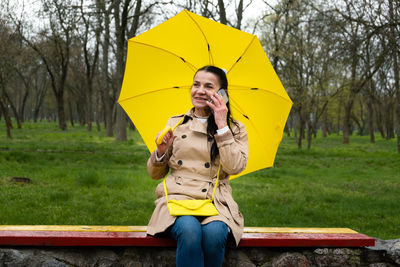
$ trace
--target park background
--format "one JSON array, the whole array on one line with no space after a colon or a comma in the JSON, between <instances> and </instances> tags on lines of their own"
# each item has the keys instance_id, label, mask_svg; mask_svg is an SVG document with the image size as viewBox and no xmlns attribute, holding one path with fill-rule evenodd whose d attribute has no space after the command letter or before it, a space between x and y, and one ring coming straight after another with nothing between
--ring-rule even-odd
<instances>
[{"instance_id":1,"label":"park background","mask_svg":"<svg viewBox=\"0 0 400 267\"><path fill-rule=\"evenodd\" d=\"M279 148L274 167L246 175L231 182L235 197L245 218L245 226L342 227L347 227L381 239L392 239L400 237L400 87L399 83L400 35L399 0L345 0L332 2L319 0L247 1L166 1L116 0L112 1L44 0L18 1L4 0L0 5L0 224L146 225L154 207L154 190L157 183L148 177L145 164L149 153L139 134L117 103L123 77L128 39L145 31L185 9L258 36L272 64L293 102L293 107L286 126L283 140Z\"/></svg>"}]
</instances>

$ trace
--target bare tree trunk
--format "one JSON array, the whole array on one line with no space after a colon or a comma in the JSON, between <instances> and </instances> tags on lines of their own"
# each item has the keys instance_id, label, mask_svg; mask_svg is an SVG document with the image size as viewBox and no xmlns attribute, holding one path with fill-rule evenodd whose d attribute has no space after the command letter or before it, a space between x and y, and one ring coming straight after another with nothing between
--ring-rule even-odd
<instances>
[{"instance_id":1,"label":"bare tree trunk","mask_svg":"<svg viewBox=\"0 0 400 267\"><path fill-rule=\"evenodd\" d=\"M33 111L33 119L35 123L37 122L40 110L44 101L47 91L47 80L46 78L42 79L42 73L38 71L38 74L33 81L32 86L35 93L35 97Z\"/></svg>"},{"instance_id":2,"label":"bare tree trunk","mask_svg":"<svg viewBox=\"0 0 400 267\"><path fill-rule=\"evenodd\" d=\"M325 138L327 137L328 126L327 123L328 125L327 119L328 121L327 115L328 111L326 110L323 115L322 131L322 137Z\"/></svg>"},{"instance_id":3,"label":"bare tree trunk","mask_svg":"<svg viewBox=\"0 0 400 267\"><path fill-rule=\"evenodd\" d=\"M0 108L3 114L5 119L6 127L7 138L11 139L12 138L11 134L12 124L11 119L6 106L1 95L0 96Z\"/></svg>"},{"instance_id":4,"label":"bare tree trunk","mask_svg":"<svg viewBox=\"0 0 400 267\"><path fill-rule=\"evenodd\" d=\"M93 90L92 81L88 81L87 96L87 116L87 127L88 131L92 131L93 112L92 109L92 94Z\"/></svg>"},{"instance_id":5,"label":"bare tree trunk","mask_svg":"<svg viewBox=\"0 0 400 267\"><path fill-rule=\"evenodd\" d=\"M105 120L106 132L106 136L111 137L114 135L114 127L113 112L113 108L107 107L108 105L105 108Z\"/></svg>"},{"instance_id":6,"label":"bare tree trunk","mask_svg":"<svg viewBox=\"0 0 400 267\"><path fill-rule=\"evenodd\" d=\"M120 18L119 8L119 4L114 6L114 14L116 34L117 44L117 50L116 54L117 60L117 69L118 85L120 89L122 85L126 59L126 47L127 33L131 38L136 34L139 24L140 16L140 12L142 1L140 0L136 1L134 20L131 27L128 31L127 21L128 23L128 13L129 7L131 0L124 0L123 5L122 12ZM120 105L117 105L117 129L116 140L121 141L127 141L127 126L128 118L125 112Z\"/></svg>"},{"instance_id":7,"label":"bare tree trunk","mask_svg":"<svg viewBox=\"0 0 400 267\"><path fill-rule=\"evenodd\" d=\"M225 24L226 26L227 22L226 13L224 2L223 0L218 0L218 6L220 18L220 23Z\"/></svg>"},{"instance_id":8,"label":"bare tree trunk","mask_svg":"<svg viewBox=\"0 0 400 267\"><path fill-rule=\"evenodd\" d=\"M365 121L364 108L365 108L362 99L359 100L360 108L360 117L358 126L359 130L358 132L360 136L363 136L365 132L365 123L366 125Z\"/></svg>"},{"instance_id":9,"label":"bare tree trunk","mask_svg":"<svg viewBox=\"0 0 400 267\"><path fill-rule=\"evenodd\" d=\"M34 109L33 115L33 119L34 123L37 123L39 113L39 109Z\"/></svg>"},{"instance_id":10,"label":"bare tree trunk","mask_svg":"<svg viewBox=\"0 0 400 267\"><path fill-rule=\"evenodd\" d=\"M123 5L122 14L120 14L120 1L115 1L114 8L114 18L117 48L116 52L117 66L117 75L118 87L121 88L122 84L125 66L126 48L125 50L126 39L128 12L129 5L131 0L124 0ZM127 120L126 115L124 111L120 105L117 105L116 130L116 141L127 141Z\"/></svg>"},{"instance_id":11,"label":"bare tree trunk","mask_svg":"<svg viewBox=\"0 0 400 267\"><path fill-rule=\"evenodd\" d=\"M399 72L398 62L397 58L400 58L399 54L396 55L396 51L394 51L395 55L394 56L394 69L395 77L396 97L396 112L397 118L396 122L397 142L397 148L399 155L400 153L400 91Z\"/></svg>"},{"instance_id":12,"label":"bare tree trunk","mask_svg":"<svg viewBox=\"0 0 400 267\"><path fill-rule=\"evenodd\" d=\"M45 92L43 92L43 95L38 96L41 98L36 101L33 113L33 118L35 123L36 123L38 118L41 107L44 100L45 94Z\"/></svg>"},{"instance_id":13,"label":"bare tree trunk","mask_svg":"<svg viewBox=\"0 0 400 267\"><path fill-rule=\"evenodd\" d=\"M23 99L21 105L19 112L19 117L22 123L23 121L24 123L25 109L26 104L29 94L29 93L31 86L31 79L26 78L22 72L17 68L19 67L14 67L16 73L17 73L25 88Z\"/></svg>"},{"instance_id":14,"label":"bare tree trunk","mask_svg":"<svg viewBox=\"0 0 400 267\"><path fill-rule=\"evenodd\" d=\"M141 8L142 4L142 0L136 0L135 13L134 12L135 19L134 19L128 34L128 39L132 38L135 36L136 36L138 28L139 28L140 16Z\"/></svg>"},{"instance_id":15,"label":"bare tree trunk","mask_svg":"<svg viewBox=\"0 0 400 267\"><path fill-rule=\"evenodd\" d=\"M307 123L307 149L309 150L311 148L312 136L313 129L312 124L310 118L308 118Z\"/></svg>"},{"instance_id":16,"label":"bare tree trunk","mask_svg":"<svg viewBox=\"0 0 400 267\"><path fill-rule=\"evenodd\" d=\"M237 13L237 21L236 28L240 30L241 29L241 25L242 21L244 8L243 5L243 0L240 0L238 5L236 13Z\"/></svg>"},{"instance_id":17,"label":"bare tree trunk","mask_svg":"<svg viewBox=\"0 0 400 267\"><path fill-rule=\"evenodd\" d=\"M393 114L394 106L393 102L391 98L390 99L389 97L388 102L385 108L385 121L386 135L386 139L389 140L393 138L394 138L394 128L393 119L394 121Z\"/></svg>"},{"instance_id":18,"label":"bare tree trunk","mask_svg":"<svg viewBox=\"0 0 400 267\"><path fill-rule=\"evenodd\" d=\"M371 99L371 96L369 96L367 101L368 117L368 126L369 130L370 140L371 143L375 143L374 126L374 114L373 103L373 99Z\"/></svg>"},{"instance_id":19,"label":"bare tree trunk","mask_svg":"<svg viewBox=\"0 0 400 267\"><path fill-rule=\"evenodd\" d=\"M96 68L97 62L99 55L100 30L100 26L95 27L95 37L96 35L94 49L95 49L92 60L90 60L89 42L90 36L89 36L91 29L91 17L86 15L83 9L83 0L81 0L81 5L80 7L81 11L81 17L84 23L85 30L83 38L83 48L86 71L85 75L86 79L87 91L86 97L87 103L87 117L88 131L92 131L93 111L92 99L93 95L93 81Z\"/></svg>"},{"instance_id":20,"label":"bare tree trunk","mask_svg":"<svg viewBox=\"0 0 400 267\"><path fill-rule=\"evenodd\" d=\"M290 137L290 129L288 121L285 125L284 130L285 134L286 132L287 137Z\"/></svg>"},{"instance_id":21,"label":"bare tree trunk","mask_svg":"<svg viewBox=\"0 0 400 267\"><path fill-rule=\"evenodd\" d=\"M113 93L110 79L108 71L109 71L109 58L110 36L110 22L109 13L105 13L105 32L103 48L103 72L105 80L105 89L103 94L104 104L105 120L106 132L106 136L111 137L114 135L114 128L113 111L115 103L113 97Z\"/></svg>"},{"instance_id":22,"label":"bare tree trunk","mask_svg":"<svg viewBox=\"0 0 400 267\"><path fill-rule=\"evenodd\" d=\"M100 118L101 111L100 110L100 105L101 107L100 103L101 95L100 97L101 92L99 91L97 91L96 104L96 114L95 118L97 129L97 131L101 131Z\"/></svg>"},{"instance_id":23,"label":"bare tree trunk","mask_svg":"<svg viewBox=\"0 0 400 267\"><path fill-rule=\"evenodd\" d=\"M302 149L302 141L305 137L306 120L304 120L302 113L302 107L299 107L297 110L298 119L299 125L299 129L298 138L296 139L298 147L298 149Z\"/></svg>"},{"instance_id":24,"label":"bare tree trunk","mask_svg":"<svg viewBox=\"0 0 400 267\"><path fill-rule=\"evenodd\" d=\"M208 19L209 15L209 0L205 0L201 3L203 3L201 11L201 14L203 17L207 17Z\"/></svg>"},{"instance_id":25,"label":"bare tree trunk","mask_svg":"<svg viewBox=\"0 0 400 267\"><path fill-rule=\"evenodd\" d=\"M375 115L376 119L375 120L377 125L378 131L379 131L382 138L385 139L385 132L383 124L382 113L382 111L379 104L379 109L377 106L378 104L373 103L374 107L373 108L375 111Z\"/></svg>"},{"instance_id":26,"label":"bare tree trunk","mask_svg":"<svg viewBox=\"0 0 400 267\"><path fill-rule=\"evenodd\" d=\"M342 108L343 102L342 103L342 98L341 96L338 104L337 121L337 125L336 129L337 135L340 135L340 131L341 119Z\"/></svg>"},{"instance_id":27,"label":"bare tree trunk","mask_svg":"<svg viewBox=\"0 0 400 267\"><path fill-rule=\"evenodd\" d=\"M104 34L102 44L102 62L101 66L102 76L102 80L103 86L100 85L102 89L101 99L103 103L104 119L104 123L106 130L106 136L111 137L114 135L114 131L113 110L115 103L114 94L111 85L111 81L109 73L109 61L110 39L110 25L111 21L110 17L111 11L112 13L113 4L110 4L106 9L106 4L104 0L96 0L97 11L98 17L98 23L102 25L103 30ZM103 14L104 18L100 16Z\"/></svg>"},{"instance_id":28,"label":"bare tree trunk","mask_svg":"<svg viewBox=\"0 0 400 267\"><path fill-rule=\"evenodd\" d=\"M352 56L351 63L351 78L350 89L349 87L350 92L347 101L345 105L345 112L343 122L343 144L349 144L350 127L351 119L351 113L355 98L357 93L358 93L358 89L356 85L357 73L358 57L357 53L360 46L358 41L357 36L353 36L351 46L350 52ZM355 27L358 29L359 24Z\"/></svg>"},{"instance_id":29,"label":"bare tree trunk","mask_svg":"<svg viewBox=\"0 0 400 267\"><path fill-rule=\"evenodd\" d=\"M9 96L5 90L3 90L3 95L5 96L5 100L7 100L8 101L4 103L7 107L7 103L9 104L14 114L15 118L17 122L17 128L20 129L21 129L21 123L18 112L14 104L11 100Z\"/></svg>"},{"instance_id":30,"label":"bare tree trunk","mask_svg":"<svg viewBox=\"0 0 400 267\"><path fill-rule=\"evenodd\" d=\"M74 126L74 121L73 114L73 110L72 106L71 101L68 101L68 107L69 111L70 123L73 128Z\"/></svg>"},{"instance_id":31,"label":"bare tree trunk","mask_svg":"<svg viewBox=\"0 0 400 267\"><path fill-rule=\"evenodd\" d=\"M75 102L78 118L78 119L80 126L84 126L85 125L87 121L86 122L87 117L85 107L86 100L85 99L81 99Z\"/></svg>"},{"instance_id":32,"label":"bare tree trunk","mask_svg":"<svg viewBox=\"0 0 400 267\"><path fill-rule=\"evenodd\" d=\"M96 121L97 131L100 132L101 130L100 120L99 119L97 115L96 117Z\"/></svg>"},{"instance_id":33,"label":"bare tree trunk","mask_svg":"<svg viewBox=\"0 0 400 267\"><path fill-rule=\"evenodd\" d=\"M21 105L20 112L19 111L21 122L24 122L25 120L25 111L26 103L28 99L29 93L29 88L30 87L26 88Z\"/></svg>"},{"instance_id":34,"label":"bare tree trunk","mask_svg":"<svg viewBox=\"0 0 400 267\"><path fill-rule=\"evenodd\" d=\"M58 116L59 128L64 131L67 129L65 114L64 102L64 98L63 95L64 91L62 90L61 90L56 94L57 108Z\"/></svg>"},{"instance_id":35,"label":"bare tree trunk","mask_svg":"<svg viewBox=\"0 0 400 267\"><path fill-rule=\"evenodd\" d=\"M375 143L375 138L374 129L375 131L374 124L374 106L373 104L375 100L375 87L373 79L370 79L369 83L368 81L367 95L365 100L366 100L367 111L368 127L369 132L370 140L371 143ZM366 67L369 71L371 67L370 64L370 54L369 43L367 44L366 55ZM363 102L359 104L363 105Z\"/></svg>"},{"instance_id":36,"label":"bare tree trunk","mask_svg":"<svg viewBox=\"0 0 400 267\"><path fill-rule=\"evenodd\" d=\"M393 5L393 0L389 0L389 12L391 25L390 28L390 39L391 49L393 60L393 66L396 100L395 98L396 104L395 103L396 110L396 114L397 118L396 123L397 144L397 150L400 155L400 82L398 60L399 56L398 47L397 43L398 33L396 35L396 28L395 23L396 17L398 21L398 15L394 15L395 9L397 13L398 12Z\"/></svg>"},{"instance_id":37,"label":"bare tree trunk","mask_svg":"<svg viewBox=\"0 0 400 267\"><path fill-rule=\"evenodd\" d=\"M349 144L349 139L351 123L351 113L354 102L355 97L355 93L352 91L351 91L347 102L345 106L345 111L343 121L343 143L345 144Z\"/></svg>"},{"instance_id":38,"label":"bare tree trunk","mask_svg":"<svg viewBox=\"0 0 400 267\"><path fill-rule=\"evenodd\" d=\"M301 121L303 120L298 121L300 122L299 127L299 135L297 140L298 148L298 149L302 149L302 140L304 139L304 135L303 135L305 127L305 124Z\"/></svg>"},{"instance_id":39,"label":"bare tree trunk","mask_svg":"<svg viewBox=\"0 0 400 267\"><path fill-rule=\"evenodd\" d=\"M126 141L127 139L127 118L125 113L123 109L120 105L117 105L116 130L117 131L116 138L117 141Z\"/></svg>"}]
</instances>

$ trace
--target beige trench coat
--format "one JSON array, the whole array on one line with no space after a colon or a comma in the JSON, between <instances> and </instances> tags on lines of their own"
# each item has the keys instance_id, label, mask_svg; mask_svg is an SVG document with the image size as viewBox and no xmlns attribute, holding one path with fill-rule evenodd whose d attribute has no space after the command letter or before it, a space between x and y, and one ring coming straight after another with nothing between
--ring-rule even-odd
<instances>
[{"instance_id":1,"label":"beige trench coat","mask_svg":"<svg viewBox=\"0 0 400 267\"><path fill-rule=\"evenodd\" d=\"M215 138L219 151L219 155L214 162L210 162L210 152L212 139L207 137L206 127L207 123L203 123L195 118L192 109L185 114L171 117L167 124L172 127L184 116L188 116L187 122L178 126L174 132L175 140L160 163L156 161L155 152L152 153L147 163L148 172L152 179L160 179L166 176L166 184L169 199L199 199L212 198L212 194L217 175L218 167L221 162L221 169L218 187L215 194L214 203L220 215L206 217L201 220L201 224L206 224L212 221L223 221L228 225L237 245L241 238L243 232L244 220L236 202L232 199L232 190L229 184L229 176L240 173L246 166L248 155L248 142L247 133L244 125L238 121L239 128L234 124L230 125L234 134L230 131L220 135L216 134ZM175 222L176 217L170 215L167 207L163 183L159 183L155 191L157 198L155 202L156 206L147 228L147 234L152 235L163 232Z\"/></svg>"}]
</instances>

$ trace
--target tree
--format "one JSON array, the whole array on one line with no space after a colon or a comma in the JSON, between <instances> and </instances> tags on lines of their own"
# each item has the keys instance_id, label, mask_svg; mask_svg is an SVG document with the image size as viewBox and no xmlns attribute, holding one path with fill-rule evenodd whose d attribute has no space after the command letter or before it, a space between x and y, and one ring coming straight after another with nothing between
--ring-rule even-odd
<instances>
[{"instance_id":1,"label":"tree","mask_svg":"<svg viewBox=\"0 0 400 267\"><path fill-rule=\"evenodd\" d=\"M31 94L32 98L33 121L36 123L38 119L39 115L39 113L43 104L47 91L49 84L49 79L47 75L46 76L47 72L44 67L44 66L41 65L35 75L30 85L32 93Z\"/></svg>"},{"instance_id":2,"label":"tree","mask_svg":"<svg viewBox=\"0 0 400 267\"><path fill-rule=\"evenodd\" d=\"M356 97L360 92L368 83L383 64L387 53L387 45L385 40L377 38L378 31L371 31L368 23L374 17L370 14L374 12L370 8L365 1L359 1L353 2L349 0L345 0L342 2L334 5L334 12L325 12L335 24L341 36L341 44L345 49L340 50L338 56L342 59L346 67L345 80L346 86L349 89L346 98L344 110L343 127L343 143L348 144L350 132L352 116L352 110ZM379 48L370 53L369 69L362 61L363 55L359 52L368 48L370 42L374 42Z\"/></svg>"},{"instance_id":3,"label":"tree","mask_svg":"<svg viewBox=\"0 0 400 267\"><path fill-rule=\"evenodd\" d=\"M116 43L117 44L116 53L116 59L117 71L116 69L117 81L118 87L121 88L124 74L127 46L128 16L129 7L131 0L116 0L114 3L114 19ZM116 125L117 129L116 140L121 141L127 141L127 136L126 132L127 120L126 115L124 111L119 104L117 107L117 118ZM140 11L141 0L140 0L135 4L138 5ZM122 3L122 13L120 7ZM139 19L139 15L138 17L135 19Z\"/></svg>"},{"instance_id":4,"label":"tree","mask_svg":"<svg viewBox=\"0 0 400 267\"><path fill-rule=\"evenodd\" d=\"M111 81L111 77L109 65L110 43L111 17L111 13L113 6L112 4L107 5L104 0L96 0L97 18L97 22L103 34L101 45L102 51L102 57L100 69L102 74L99 80L98 84L100 89L102 93L101 96L104 109L104 120L106 131L106 135L110 137L113 136L114 129L113 110L115 105L116 99L115 93L112 86Z\"/></svg>"},{"instance_id":5,"label":"tree","mask_svg":"<svg viewBox=\"0 0 400 267\"><path fill-rule=\"evenodd\" d=\"M13 66L14 76L13 82L13 86L10 91L13 91L13 93L9 95L14 98L16 109L17 114L18 112L17 121L24 122L25 118L26 105L27 105L29 96L30 96L32 89L32 84L39 74L39 72L42 67L40 60L34 52L33 54L31 48L27 47L25 43L18 36L18 54L13 55L15 63Z\"/></svg>"},{"instance_id":6,"label":"tree","mask_svg":"<svg viewBox=\"0 0 400 267\"><path fill-rule=\"evenodd\" d=\"M400 54L399 50L400 47L398 37L400 32L399 27L400 23L399 19L399 15L400 1L388 0L389 8L389 19L390 31L389 38L391 54L393 59L394 84L396 95L396 110L397 120L396 124L397 140L397 150L400 155L400 83L399 70L400 72L399 66Z\"/></svg>"},{"instance_id":7,"label":"tree","mask_svg":"<svg viewBox=\"0 0 400 267\"><path fill-rule=\"evenodd\" d=\"M84 29L83 33L80 37L82 44L84 58L84 62L86 67L85 73L86 87L86 93L87 117L88 131L92 131L93 111L92 105L93 93L93 82L95 73L97 68L97 64L99 56L100 30L100 26L95 24L93 17L94 12L91 10L84 10L83 0L81 0L80 7L82 20ZM90 37L94 37L94 44L90 44L93 43Z\"/></svg>"},{"instance_id":8,"label":"tree","mask_svg":"<svg viewBox=\"0 0 400 267\"><path fill-rule=\"evenodd\" d=\"M158 4L158 2L153 2L142 11L142 0L136 0L135 5L134 12L132 17L129 16L129 8L132 0L116 0L114 3L114 21L116 44L116 78L118 89L118 96L122 85L122 84L127 52L127 40L135 36L136 35L144 15L148 13L154 5ZM117 113L117 118L116 125L117 129L116 140L121 141L126 141L127 139L126 131L127 123L127 116L121 106L119 104L116 109ZM128 22L131 18L132 20L130 27Z\"/></svg>"},{"instance_id":9,"label":"tree","mask_svg":"<svg viewBox=\"0 0 400 267\"><path fill-rule=\"evenodd\" d=\"M14 62L11 51L15 48L14 44L15 44L11 28L6 21L0 18L0 73L0 110L3 115L5 119L7 137L11 139L11 130L13 127L8 108L9 101L6 89L11 78L12 74L12 67Z\"/></svg>"},{"instance_id":10,"label":"tree","mask_svg":"<svg viewBox=\"0 0 400 267\"><path fill-rule=\"evenodd\" d=\"M38 55L42 61L48 73L52 90L56 99L58 115L59 128L63 131L67 129L64 105L64 95L66 86L66 82L69 69L70 55L70 48L73 38L73 36L79 16L77 16L75 6L72 0L65 1L57 0L42 0L43 10L43 18L48 20L48 27L39 33L34 41L25 36L19 22L18 28L22 38Z\"/></svg>"}]
</instances>

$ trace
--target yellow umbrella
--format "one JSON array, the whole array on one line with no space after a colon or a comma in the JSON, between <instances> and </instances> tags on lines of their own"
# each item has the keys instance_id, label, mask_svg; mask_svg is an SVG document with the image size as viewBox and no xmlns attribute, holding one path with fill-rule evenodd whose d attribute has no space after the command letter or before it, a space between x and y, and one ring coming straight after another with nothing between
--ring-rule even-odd
<instances>
[{"instance_id":1,"label":"yellow umbrella","mask_svg":"<svg viewBox=\"0 0 400 267\"><path fill-rule=\"evenodd\" d=\"M194 75L196 70L205 65L213 65L227 70L229 100L233 117L245 124L249 139L249 157L247 167L240 175L264 168L273 166L274 158L283 135L283 131L292 103L268 59L257 37L251 34L224 25L185 10L177 15L152 29L129 40L127 60L123 83L118 102L124 109L138 130L150 151L156 149L155 140L156 134L163 129L169 117L187 112L192 106L190 99L190 90Z\"/></svg>"}]
</instances>

